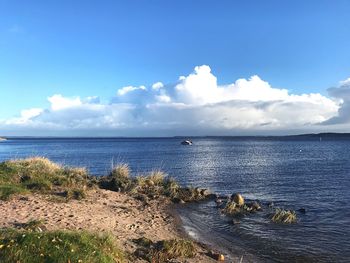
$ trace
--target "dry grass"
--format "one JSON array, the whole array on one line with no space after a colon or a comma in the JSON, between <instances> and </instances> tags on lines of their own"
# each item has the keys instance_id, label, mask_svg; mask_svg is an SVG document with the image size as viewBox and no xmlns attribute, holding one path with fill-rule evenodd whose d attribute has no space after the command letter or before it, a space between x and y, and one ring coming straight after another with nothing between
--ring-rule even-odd
<instances>
[{"instance_id":1,"label":"dry grass","mask_svg":"<svg viewBox=\"0 0 350 263\"><path fill-rule=\"evenodd\" d=\"M142 258L152 263L162 263L169 262L174 259L182 259L181 261L175 261L178 262L185 262L183 259L195 257L197 252L194 244L192 241L183 239L177 239L167 240L161 241L154 243L150 240L146 238L141 238L133 241L139 245L139 249L135 253L136 257Z\"/></svg>"},{"instance_id":2,"label":"dry grass","mask_svg":"<svg viewBox=\"0 0 350 263\"><path fill-rule=\"evenodd\" d=\"M295 211L291 210L286 210L278 208L276 208L274 213L271 216L271 220L276 223L283 223L287 224L296 223L297 221L297 216Z\"/></svg>"},{"instance_id":3,"label":"dry grass","mask_svg":"<svg viewBox=\"0 0 350 263\"><path fill-rule=\"evenodd\" d=\"M106 176L99 178L98 183L101 188L120 192L127 192L131 189L133 184L133 180L130 177L130 169L128 165L123 163L115 166L112 170L108 176Z\"/></svg>"},{"instance_id":4,"label":"dry grass","mask_svg":"<svg viewBox=\"0 0 350 263\"><path fill-rule=\"evenodd\" d=\"M190 258L195 257L196 253L196 249L193 242L189 240L177 239L173 239L175 240L167 240L159 242L156 244L155 248L151 249L150 254L150 262L155 263L162 263L167 262L172 259L181 258Z\"/></svg>"},{"instance_id":5,"label":"dry grass","mask_svg":"<svg viewBox=\"0 0 350 263\"><path fill-rule=\"evenodd\" d=\"M111 176L116 177L120 177L129 178L130 174L130 169L128 165L129 164L122 163L120 164L119 164L114 167L113 168L111 172Z\"/></svg>"}]
</instances>

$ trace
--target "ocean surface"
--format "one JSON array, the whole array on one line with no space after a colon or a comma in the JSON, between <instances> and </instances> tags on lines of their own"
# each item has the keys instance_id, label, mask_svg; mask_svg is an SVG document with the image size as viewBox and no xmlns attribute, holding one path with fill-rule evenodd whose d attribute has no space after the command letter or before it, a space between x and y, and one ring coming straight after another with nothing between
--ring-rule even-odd
<instances>
[{"instance_id":1,"label":"ocean surface","mask_svg":"<svg viewBox=\"0 0 350 263\"><path fill-rule=\"evenodd\" d=\"M60 138L22 139L18 138L0 142L0 161L31 156L44 156L62 164L87 167L93 175L107 175L113 165L122 162L128 163L135 175L143 174L156 169L162 169L183 184L207 188L221 195L228 195L239 192L248 200L259 200L265 211L240 218L240 224L233 225L231 219L221 214L214 201L183 205L178 209L186 231L190 235L224 252L228 258L235 260L243 258L242 262L350 262L350 140L336 140L300 139L292 140L257 138L193 138L194 145L190 146L180 145L182 138L84 138L58 139ZM307 209L305 214L298 212L298 223L290 225L273 224L268 220L269 209L267 205L272 202L277 207L297 210L301 208Z\"/></svg>"}]
</instances>

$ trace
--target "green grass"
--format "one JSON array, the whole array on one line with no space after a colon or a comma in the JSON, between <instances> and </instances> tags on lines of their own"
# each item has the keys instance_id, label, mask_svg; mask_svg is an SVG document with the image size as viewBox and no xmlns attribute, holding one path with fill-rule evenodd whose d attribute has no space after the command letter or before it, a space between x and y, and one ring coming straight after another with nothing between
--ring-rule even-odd
<instances>
[{"instance_id":1,"label":"green grass","mask_svg":"<svg viewBox=\"0 0 350 263\"><path fill-rule=\"evenodd\" d=\"M272 222L277 223L283 223L287 224L296 223L297 221L297 216L295 211L291 210L286 210L278 208L276 208L274 212L271 216L270 219L271 217Z\"/></svg>"},{"instance_id":2,"label":"green grass","mask_svg":"<svg viewBox=\"0 0 350 263\"><path fill-rule=\"evenodd\" d=\"M71 196L79 198L83 197L83 194L77 194L78 192L82 193L84 188L91 186L91 181L88 172L83 168L74 168L62 166L42 157L34 157L23 159L11 160L0 163L0 198L4 200L9 199L13 194L24 193L29 191L43 193L66 192L70 191L74 193Z\"/></svg>"},{"instance_id":3,"label":"green grass","mask_svg":"<svg viewBox=\"0 0 350 263\"><path fill-rule=\"evenodd\" d=\"M25 194L29 191L20 185L6 184L2 184L4 185L0 185L0 200L4 200L5 201L10 199L13 195L18 194Z\"/></svg>"},{"instance_id":4,"label":"green grass","mask_svg":"<svg viewBox=\"0 0 350 263\"><path fill-rule=\"evenodd\" d=\"M0 262L4 263L21 262L31 263L44 262L66 263L69 262L97 262L106 263L125 262L123 252L116 247L115 242L111 236L107 235L97 235L86 232L75 232L65 231L45 232L41 233L25 231L11 230L4 230L0 232Z\"/></svg>"}]
</instances>

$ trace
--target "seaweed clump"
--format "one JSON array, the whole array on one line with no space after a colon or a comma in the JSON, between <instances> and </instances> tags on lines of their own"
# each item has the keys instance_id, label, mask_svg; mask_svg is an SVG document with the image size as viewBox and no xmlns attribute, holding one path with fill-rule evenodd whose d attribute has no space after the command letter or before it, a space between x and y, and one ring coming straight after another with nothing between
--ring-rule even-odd
<instances>
[{"instance_id":1,"label":"seaweed clump","mask_svg":"<svg viewBox=\"0 0 350 263\"><path fill-rule=\"evenodd\" d=\"M224 214L232 216L255 212L261 210L261 207L258 202L255 201L251 203L245 203L245 201L241 194L234 194L231 196L232 197L227 199L225 206L221 210ZM221 200L217 200L218 204L221 204Z\"/></svg>"},{"instance_id":2,"label":"seaweed clump","mask_svg":"<svg viewBox=\"0 0 350 263\"><path fill-rule=\"evenodd\" d=\"M277 223L282 223L287 224L296 223L297 221L297 216L295 211L293 210L286 210L278 208L276 208L274 212L270 217L272 222Z\"/></svg>"}]
</instances>

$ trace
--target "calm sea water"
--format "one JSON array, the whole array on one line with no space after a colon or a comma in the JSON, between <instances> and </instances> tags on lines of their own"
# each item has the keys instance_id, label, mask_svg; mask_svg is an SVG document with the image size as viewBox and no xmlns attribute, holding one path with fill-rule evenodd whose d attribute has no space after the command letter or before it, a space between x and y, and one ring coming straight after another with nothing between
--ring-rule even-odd
<instances>
[{"instance_id":1,"label":"calm sea water","mask_svg":"<svg viewBox=\"0 0 350 263\"><path fill-rule=\"evenodd\" d=\"M92 174L101 175L107 174L113 164L120 162L128 163L135 174L145 173L159 168L167 172L182 184L208 188L217 193L225 195L239 192L247 199L258 200L262 203L274 202L276 206L293 209L306 208L306 214L298 214L299 222L294 225L281 225L270 223L267 216L267 211L244 217L239 225L231 225L228 218L220 214L214 202L186 205L179 210L186 229L192 236L210 244L230 255L243 256L243 262L251 261L292 262L350 262L350 140L327 141L307 140L291 141L258 139L220 138L195 138L193 146L181 146L179 138L127 139L94 139L16 139L0 142L0 161L9 159L40 155L66 165L87 166Z\"/></svg>"}]
</instances>

